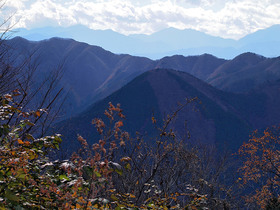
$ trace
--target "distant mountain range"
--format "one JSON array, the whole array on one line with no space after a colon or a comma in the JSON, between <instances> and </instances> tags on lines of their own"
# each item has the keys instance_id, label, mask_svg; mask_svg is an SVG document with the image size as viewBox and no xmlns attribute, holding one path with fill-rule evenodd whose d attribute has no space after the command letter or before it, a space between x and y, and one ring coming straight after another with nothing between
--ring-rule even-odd
<instances>
[{"instance_id":1,"label":"distant mountain range","mask_svg":"<svg viewBox=\"0 0 280 210\"><path fill-rule=\"evenodd\" d=\"M60 82L64 89L69 91L69 100L66 101L65 109L66 117L72 116L80 112L85 108L95 102L109 95L120 88L139 75L149 70L157 68L164 68L173 69L189 73L198 78L222 90L239 93L246 92L266 82L271 82L280 79L280 57L274 58L267 58L251 53L242 54L231 60L221 59L208 54L204 54L199 56L190 56L186 57L177 55L160 59L155 61L144 57L136 57L125 54L117 55L96 46L92 46L85 43L81 43L70 39L53 38L48 40L34 42L18 37L8 41L9 45L13 46L11 52L15 55L16 59L22 59L23 56L33 54L32 61L39 63L38 74L40 78L45 75L49 74L50 70L60 65L64 72L64 75Z\"/></svg>"},{"instance_id":2,"label":"distant mountain range","mask_svg":"<svg viewBox=\"0 0 280 210\"><path fill-rule=\"evenodd\" d=\"M19 36L34 41L40 41L44 39L48 39L53 37L70 38L93 45L99 46L116 54L127 54L147 57L151 59L159 59L165 56L179 55L183 55L187 56L192 55L198 55L206 53L222 58L231 59L242 53L251 52L262 55L266 57L275 57L280 55L280 25L275 25L269 28L257 31L242 38L240 40L226 39L209 35L202 32L189 29L183 30L179 30L174 28L170 28L148 35L139 34L126 36L110 30L93 30L81 25L78 25L67 28L59 27L50 27L27 30L28 29L16 29L14 35Z\"/></svg>"},{"instance_id":3,"label":"distant mountain range","mask_svg":"<svg viewBox=\"0 0 280 210\"><path fill-rule=\"evenodd\" d=\"M127 118L126 129L133 134L137 131L153 134L151 119L152 112L158 120L175 110L178 102L183 102L185 98L198 97L201 102L187 107L177 118L174 127L178 130L177 135L183 137L185 133L184 125L187 121L187 129L190 130L192 141L214 144L219 147L235 149L248 138L249 133L256 128L262 129L268 126L279 124L280 120L280 113L278 108L280 104L280 57L268 58L252 53L244 53L230 60L223 59L207 54L196 56L187 56L177 55L163 58L159 60L153 60L143 57L138 57L125 54L114 54L99 47L80 42L70 39L54 38L42 41L29 41L19 37L6 41L11 47L10 53L15 63L32 53L31 61L39 64L34 84L39 82L50 73L53 68L59 66L63 69L64 75L59 81L59 86L68 92L68 97L64 105L64 120L57 125L67 141L65 146L76 147L75 140L78 133L89 139L90 143L95 141L94 128L90 123L93 118L102 116L109 102L120 103Z\"/></svg>"}]
</instances>

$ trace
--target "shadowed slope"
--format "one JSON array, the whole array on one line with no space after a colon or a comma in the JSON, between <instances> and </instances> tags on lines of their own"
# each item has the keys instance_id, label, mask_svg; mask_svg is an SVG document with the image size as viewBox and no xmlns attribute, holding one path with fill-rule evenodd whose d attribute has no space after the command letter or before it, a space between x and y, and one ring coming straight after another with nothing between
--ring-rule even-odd
<instances>
[{"instance_id":1,"label":"shadowed slope","mask_svg":"<svg viewBox=\"0 0 280 210\"><path fill-rule=\"evenodd\" d=\"M198 79L186 73L172 70L160 69L156 69L142 74L119 90L106 98L96 103L75 118L59 123L58 127L63 129L59 130L63 134L67 144L65 147L69 146L73 149L76 144L75 135L80 134L86 138L92 143L98 140L98 136L93 125L91 125L91 119L98 117L103 117L104 110L110 101L114 104L120 103L126 117L125 125L124 129L128 131L133 135L138 131L145 135L146 133L150 137L154 136L156 132L152 124L151 118L153 114L159 121L178 108L178 103L184 103L186 98L198 97L201 103L196 103L190 104L179 113L175 120L170 126L177 131L176 136L186 140L185 138L189 129L191 136L190 142L195 143L199 143L214 144L218 146L233 149L237 148L247 137L249 133L249 125L239 115L239 114L224 98L231 97L231 95L226 95L221 91L217 90Z\"/></svg>"}]
</instances>

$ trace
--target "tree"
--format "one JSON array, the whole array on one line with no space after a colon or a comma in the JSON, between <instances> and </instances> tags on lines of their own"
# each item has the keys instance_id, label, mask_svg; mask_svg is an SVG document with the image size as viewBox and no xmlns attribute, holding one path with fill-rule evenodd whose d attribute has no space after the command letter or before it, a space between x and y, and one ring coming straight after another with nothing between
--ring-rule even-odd
<instances>
[{"instance_id":1,"label":"tree","mask_svg":"<svg viewBox=\"0 0 280 210\"><path fill-rule=\"evenodd\" d=\"M40 70L40 66L38 60L39 59L36 55L37 49L31 52L20 52L13 46L9 45L9 38L11 37L13 24L11 26L10 19L14 16L12 15L6 17L2 12L0 16L0 31L1 35L0 40L0 96L15 91L22 93L15 98L16 102L14 106L26 112L29 110L41 110L42 112L38 118L34 119L35 127L29 127L26 131L37 136L44 136L55 121L57 121L67 95L67 91L60 83L64 70L63 68L64 60L53 69L50 69L47 75L41 75ZM16 124L20 123L13 113L8 120L8 123ZM1 11L5 10L5 2L7 1L0 0L0 9Z\"/></svg>"},{"instance_id":2,"label":"tree","mask_svg":"<svg viewBox=\"0 0 280 210\"><path fill-rule=\"evenodd\" d=\"M114 203L109 203L110 196L114 193L111 177L112 172L122 173L122 169L115 163L110 160L111 154L116 147L111 141L109 148L105 148L107 139L101 140L90 149L85 139L80 136L78 138L82 146L79 154L73 153L71 160L57 161L51 160L50 156L54 150L58 150L61 142L60 135L46 136L40 138L36 138L27 132L29 128L37 126L31 122L40 117L41 111L38 110L26 112L17 107L17 103L15 98L21 95L16 90L11 94L6 94L0 97L0 116L1 120L0 129L0 202L0 209L12 208L65 209L100 209L118 205ZM119 128L123 125L119 120L111 131L114 136L121 134ZM97 119L95 121L98 131L102 132L103 122ZM19 120L19 124L9 122L11 114ZM111 105L110 108L116 111L121 110ZM122 117L121 112L119 111L120 116Z\"/></svg>"},{"instance_id":3,"label":"tree","mask_svg":"<svg viewBox=\"0 0 280 210\"><path fill-rule=\"evenodd\" d=\"M226 168L226 159L222 158L219 164L211 159L214 152L207 152L199 147L190 147L176 137L176 132L168 127L169 122L176 116L176 112L165 120L163 127L159 128L159 134L154 144L149 144L141 138L132 139L128 133L122 130L125 117L119 105L115 106L110 103L104 114L110 120L107 126L102 119L96 118L92 122L100 135L100 141L92 145L88 145L86 139L79 135L78 140L81 145L81 149L72 155L71 159L60 161L51 159L52 152L58 150L61 140L59 135L45 136L38 138L27 132L29 127L36 127L34 119L38 118L44 110L38 110L25 112L18 106L15 98L21 96L17 90L12 93L1 96L0 115L1 119L0 130L0 139L1 143L0 150L0 192L1 208L17 208L78 209L126 209L130 208L139 209L174 209L189 208L194 209L207 208L214 209L234 207L230 198L231 191L222 183L220 178ZM18 119L19 124L9 120L11 115ZM156 119L152 117L152 122L156 123ZM187 104L192 101L188 99Z\"/></svg>"},{"instance_id":4,"label":"tree","mask_svg":"<svg viewBox=\"0 0 280 210\"><path fill-rule=\"evenodd\" d=\"M280 127L274 127L267 129L261 133L257 131L253 132L249 141L249 142L243 144L239 150L239 155L244 159L243 164L239 170L241 174L242 178L240 178L242 185L251 188L252 193L245 198L248 203L254 203L258 205L263 208L270 205L274 204L276 199L279 203L280 195ZM248 191L250 189L245 189Z\"/></svg>"},{"instance_id":5,"label":"tree","mask_svg":"<svg viewBox=\"0 0 280 210\"><path fill-rule=\"evenodd\" d=\"M190 145L185 139L181 139L176 135L176 131L169 126L171 122L176 116L178 112L189 104L194 102L197 99L190 99L179 106L177 110L167 117L164 121L163 126L157 127L158 120L153 117L151 118L159 132L157 136L151 139L147 140L140 135L135 139L130 138L125 141L125 145L121 146L114 154L114 162L119 161L124 170L122 174L113 174L113 180L114 186L119 195L123 195L127 193L133 194L135 198L129 200L139 206L144 205L147 201L161 203L170 208L176 206L181 208L186 207L208 207L212 209L219 208L232 208L237 207L237 202L233 202L232 190L229 179L227 180L222 176L229 171L229 160L228 155L222 156L218 158L214 148L210 149L199 145ZM129 162L123 161L122 156L129 157Z\"/></svg>"},{"instance_id":6,"label":"tree","mask_svg":"<svg viewBox=\"0 0 280 210\"><path fill-rule=\"evenodd\" d=\"M12 16L8 17L4 17L3 13L1 13L0 18L0 48L0 93L1 95L7 93L12 89L13 91L15 88L16 81L15 79L18 73L18 68L14 68L11 64L11 60L9 52L10 48L6 43L6 40L10 37L10 33L9 33L12 27L10 24L10 20ZM0 10L3 11L5 5L5 1L1 0L0 1Z\"/></svg>"},{"instance_id":7,"label":"tree","mask_svg":"<svg viewBox=\"0 0 280 210\"><path fill-rule=\"evenodd\" d=\"M49 208L53 208L52 199L57 197L58 188L56 184L53 180L54 176L48 175L48 171L44 169L44 165L49 165L49 160L47 156L48 152L53 149L58 149L61 140L59 135L47 136L40 138L35 138L30 134L25 131L29 128L35 126L31 121L32 118L38 118L41 114L40 110L25 112L18 108L14 99L14 97L19 95L16 91L12 94L6 94L0 98L0 116L1 120L0 129L0 180L1 184L0 189L0 208L2 209L18 207L33 208L39 208L42 206ZM19 119L19 124L14 124L8 123L11 115L15 115Z\"/></svg>"}]
</instances>

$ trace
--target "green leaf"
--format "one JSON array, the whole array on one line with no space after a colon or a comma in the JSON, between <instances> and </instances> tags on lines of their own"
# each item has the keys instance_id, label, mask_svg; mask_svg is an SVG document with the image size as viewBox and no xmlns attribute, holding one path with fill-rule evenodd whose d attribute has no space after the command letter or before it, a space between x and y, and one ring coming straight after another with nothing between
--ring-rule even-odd
<instances>
[{"instance_id":1,"label":"green leaf","mask_svg":"<svg viewBox=\"0 0 280 210\"><path fill-rule=\"evenodd\" d=\"M122 176L123 175L123 171L116 168L115 170L118 174Z\"/></svg>"},{"instance_id":2,"label":"green leaf","mask_svg":"<svg viewBox=\"0 0 280 210\"><path fill-rule=\"evenodd\" d=\"M156 206L152 203L150 203L149 202L148 207L154 208Z\"/></svg>"},{"instance_id":3,"label":"green leaf","mask_svg":"<svg viewBox=\"0 0 280 210\"><path fill-rule=\"evenodd\" d=\"M67 179L65 180L69 181L69 178L65 175L60 175L59 178L60 180Z\"/></svg>"},{"instance_id":4,"label":"green leaf","mask_svg":"<svg viewBox=\"0 0 280 210\"><path fill-rule=\"evenodd\" d=\"M8 189L7 191L6 189L5 196L8 200L14 201L18 202L16 201L19 201L18 195L17 197L13 192Z\"/></svg>"},{"instance_id":5,"label":"green leaf","mask_svg":"<svg viewBox=\"0 0 280 210\"><path fill-rule=\"evenodd\" d=\"M32 160L36 159L38 156L34 150L30 150L29 152L28 150L29 159Z\"/></svg>"},{"instance_id":6,"label":"green leaf","mask_svg":"<svg viewBox=\"0 0 280 210\"><path fill-rule=\"evenodd\" d=\"M111 198L113 201L119 201L119 199L113 194L112 193Z\"/></svg>"},{"instance_id":7,"label":"green leaf","mask_svg":"<svg viewBox=\"0 0 280 210\"><path fill-rule=\"evenodd\" d=\"M25 121L27 125L31 126L35 126L36 125L28 120Z\"/></svg>"},{"instance_id":8,"label":"green leaf","mask_svg":"<svg viewBox=\"0 0 280 210\"><path fill-rule=\"evenodd\" d=\"M23 169L19 169L21 170L17 170L16 174L17 172L17 178L19 178L21 180L25 180L27 176L27 175L24 171Z\"/></svg>"},{"instance_id":9,"label":"green leaf","mask_svg":"<svg viewBox=\"0 0 280 210\"><path fill-rule=\"evenodd\" d=\"M54 138L57 143L61 143L62 141L62 140L59 136L55 136Z\"/></svg>"},{"instance_id":10,"label":"green leaf","mask_svg":"<svg viewBox=\"0 0 280 210\"><path fill-rule=\"evenodd\" d=\"M95 171L94 170L95 175L99 178L102 176L99 172Z\"/></svg>"},{"instance_id":11,"label":"green leaf","mask_svg":"<svg viewBox=\"0 0 280 210\"><path fill-rule=\"evenodd\" d=\"M128 162L125 166L126 169L131 170L131 166Z\"/></svg>"},{"instance_id":12,"label":"green leaf","mask_svg":"<svg viewBox=\"0 0 280 210\"><path fill-rule=\"evenodd\" d=\"M54 143L55 148L58 150L59 150L59 144L58 143Z\"/></svg>"}]
</instances>

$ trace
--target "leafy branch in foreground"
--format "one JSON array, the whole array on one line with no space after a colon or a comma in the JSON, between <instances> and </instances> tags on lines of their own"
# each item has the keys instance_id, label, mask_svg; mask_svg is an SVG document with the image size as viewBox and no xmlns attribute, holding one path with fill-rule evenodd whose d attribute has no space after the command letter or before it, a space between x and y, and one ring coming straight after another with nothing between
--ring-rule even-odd
<instances>
[{"instance_id":1,"label":"leafy branch in foreground","mask_svg":"<svg viewBox=\"0 0 280 210\"><path fill-rule=\"evenodd\" d=\"M280 191L280 127L274 127L273 128L267 129L261 133L257 131L253 132L253 133L249 142L243 144L239 150L239 154L243 159L243 166L239 170L242 176L240 179L242 185L248 187L252 189L252 193L246 196L246 199L248 203L258 204L259 207L265 208L269 205L271 206L274 201L274 207L279 205Z\"/></svg>"},{"instance_id":2,"label":"leafy branch in foreground","mask_svg":"<svg viewBox=\"0 0 280 210\"><path fill-rule=\"evenodd\" d=\"M44 165L48 164L49 160L46 156L50 150L58 149L61 139L59 135L47 136L37 139L25 131L30 127L35 126L30 120L30 118L38 118L42 112L39 110L28 112L23 112L20 108L16 106L14 99L19 93L15 91L13 94L7 94L1 97L0 112L1 121L0 130L0 140L1 144L0 149L0 182L1 180L0 193L1 207L12 207L19 206L28 208L31 207L40 207L44 203L43 207L53 207L52 200L56 198L56 194L58 189L47 172L42 169ZM10 116L14 114L18 116L16 117L20 119L19 124L13 124L9 122Z\"/></svg>"},{"instance_id":3,"label":"leafy branch in foreground","mask_svg":"<svg viewBox=\"0 0 280 210\"><path fill-rule=\"evenodd\" d=\"M229 191L220 183L219 178L226 165L222 163L218 165L213 162L209 162L208 154L202 152L199 148L189 147L181 140L176 137L176 132L168 126L177 113L170 115L164 122L163 128L159 128L159 136L155 137L152 144L139 137L131 138L129 134L123 130L125 117L119 105L115 106L110 103L104 114L109 120L109 125L105 124L103 120L97 118L92 121L100 136L100 140L91 146L80 134L78 138L82 148L68 160L60 161L54 161L48 158L54 150L58 150L61 139L59 135L47 136L40 138L33 137L28 131L31 126L37 126L33 123L45 111L44 109L35 111L23 112L14 99L20 93L16 91L12 94L2 96L0 112L1 121L0 174L0 192L1 208L16 208L67 209L180 209L210 209L230 206ZM11 115L15 115L16 121L9 121ZM192 102L192 100L187 100L183 107ZM206 170L205 164L211 168Z\"/></svg>"}]
</instances>

